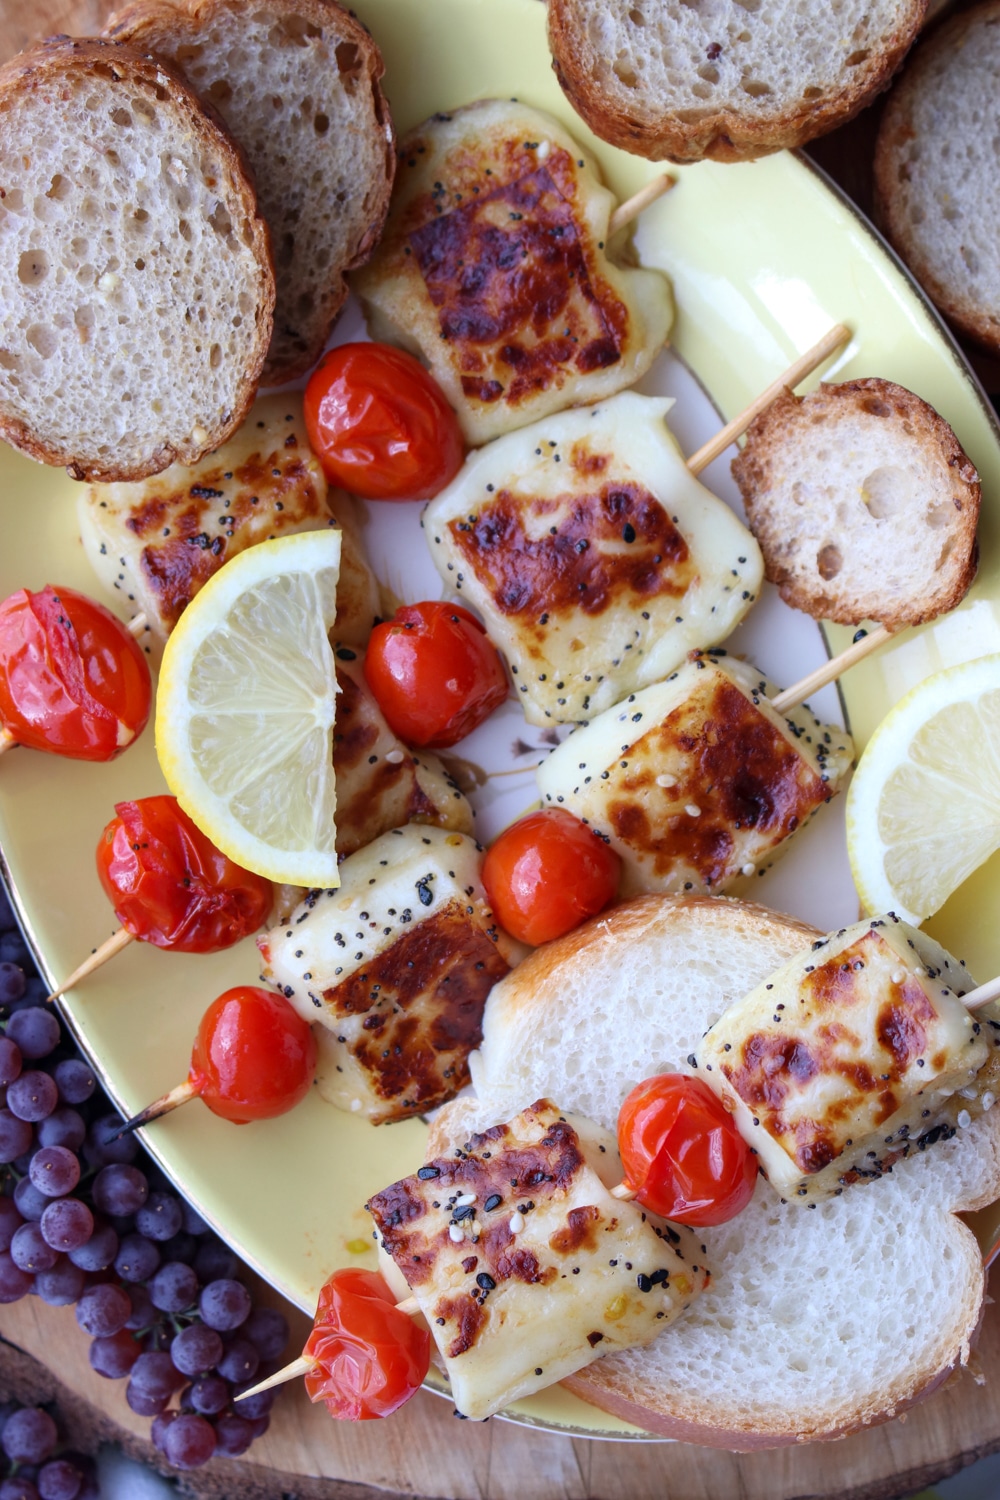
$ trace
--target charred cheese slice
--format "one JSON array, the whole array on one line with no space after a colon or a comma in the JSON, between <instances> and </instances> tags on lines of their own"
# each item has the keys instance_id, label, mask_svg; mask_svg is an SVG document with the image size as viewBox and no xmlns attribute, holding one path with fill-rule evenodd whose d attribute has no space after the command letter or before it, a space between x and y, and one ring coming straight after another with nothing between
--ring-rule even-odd
<instances>
[{"instance_id":1,"label":"charred cheese slice","mask_svg":"<svg viewBox=\"0 0 1000 1500\"><path fill-rule=\"evenodd\" d=\"M286 922L257 940L264 959L264 978L276 986L306 1020L318 1023L320 1094L339 1107L381 1123L421 1113L453 1097L469 1080L468 1054L480 1044L482 1015L489 989L516 963L522 951L495 923L480 879L481 847L466 835L434 827L413 825L389 832L343 861L339 890L310 891Z\"/></svg>"},{"instance_id":2,"label":"charred cheese slice","mask_svg":"<svg viewBox=\"0 0 1000 1500\"><path fill-rule=\"evenodd\" d=\"M660 271L625 268L605 251L614 197L602 184L596 161L552 117L514 101L484 100L427 120L403 141L386 231L371 261L349 278L365 309L372 337L404 345L428 364L457 413L467 440L474 446L566 406L603 398L638 381L666 341L674 313L670 286Z\"/></svg>"},{"instance_id":3,"label":"charred cheese slice","mask_svg":"<svg viewBox=\"0 0 1000 1500\"><path fill-rule=\"evenodd\" d=\"M747 888L769 866L790 837L836 792L854 756L851 738L841 729L819 723L805 705L779 716L767 700L768 684L753 667L716 652L695 655L666 681L632 695L588 725L572 732L538 769L538 782L545 803L560 805L592 825L623 858L622 894L656 891L672 894L700 894Z\"/></svg>"},{"instance_id":4,"label":"charred cheese slice","mask_svg":"<svg viewBox=\"0 0 1000 1500\"><path fill-rule=\"evenodd\" d=\"M707 1032L696 1054L699 1074L723 1100L773 1186L785 1200L809 1202L842 1191L846 1184L880 1177L896 1161L950 1134L972 1117L967 1104L983 1095L973 1085L997 1044L997 1023L968 1013L958 997L975 987L963 968L929 937L892 916L867 920L816 941L732 1008Z\"/></svg>"},{"instance_id":5,"label":"charred cheese slice","mask_svg":"<svg viewBox=\"0 0 1000 1500\"><path fill-rule=\"evenodd\" d=\"M750 608L760 588L764 565L755 540L729 509L690 474L663 419L673 402L624 392L595 407L564 412L497 441L470 457L454 482L431 503L424 516L425 533L447 589L480 610L492 640L507 656L526 718L533 724L587 721L639 688L660 681L693 650L725 639Z\"/></svg>"},{"instance_id":6,"label":"charred cheese slice","mask_svg":"<svg viewBox=\"0 0 1000 1500\"><path fill-rule=\"evenodd\" d=\"M654 1219L635 1204L612 1198L608 1187L622 1177L613 1136L593 1124L562 1114L549 1100L540 1100L510 1121L480 1133L450 1155L438 1158L374 1196L367 1206L375 1222L394 1290L415 1295L439 1350L459 1412L480 1420L589 1364L606 1353L651 1343L706 1284L708 1277L695 1236Z\"/></svg>"},{"instance_id":7,"label":"charred cheese slice","mask_svg":"<svg viewBox=\"0 0 1000 1500\"><path fill-rule=\"evenodd\" d=\"M84 485L77 505L81 537L93 569L127 616L144 611L149 628L145 641L161 648L188 603L211 576L239 551L269 538L335 526L342 530L341 568L337 594L337 634L345 642L365 644L379 610L378 585L365 558L353 502L342 491L328 491L325 476L306 439L300 394L289 393L257 400L243 426L227 444L192 467L177 464L141 482Z\"/></svg>"}]
</instances>

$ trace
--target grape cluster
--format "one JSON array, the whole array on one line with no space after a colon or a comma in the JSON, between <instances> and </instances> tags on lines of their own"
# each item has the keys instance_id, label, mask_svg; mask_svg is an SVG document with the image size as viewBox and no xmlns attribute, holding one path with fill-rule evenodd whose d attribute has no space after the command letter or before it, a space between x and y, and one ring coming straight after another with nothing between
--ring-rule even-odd
<instances>
[{"instance_id":1,"label":"grape cluster","mask_svg":"<svg viewBox=\"0 0 1000 1500\"><path fill-rule=\"evenodd\" d=\"M55 1421L47 1411L38 1407L22 1407L16 1400L0 1406L0 1448L8 1462L9 1472L0 1484L0 1500L99 1500L100 1494L95 1465L91 1458L81 1453L63 1452L56 1456L58 1437Z\"/></svg>"},{"instance_id":2,"label":"grape cluster","mask_svg":"<svg viewBox=\"0 0 1000 1500\"><path fill-rule=\"evenodd\" d=\"M267 1307L254 1307L236 1257L168 1183L131 1135L116 1139L121 1122L44 999L44 981L24 974L31 961L5 897L0 889L0 1097L6 1096L0 1111L0 1304L34 1293L52 1306L74 1305L79 1326L90 1338L90 1364L102 1377L127 1380L125 1398L134 1412L152 1418L152 1440L174 1468L189 1470L216 1456L238 1457L267 1429L274 1391L237 1401L239 1394L277 1367L289 1334L284 1315ZM20 1500L19 1493L0 1488L0 1500Z\"/></svg>"}]
</instances>

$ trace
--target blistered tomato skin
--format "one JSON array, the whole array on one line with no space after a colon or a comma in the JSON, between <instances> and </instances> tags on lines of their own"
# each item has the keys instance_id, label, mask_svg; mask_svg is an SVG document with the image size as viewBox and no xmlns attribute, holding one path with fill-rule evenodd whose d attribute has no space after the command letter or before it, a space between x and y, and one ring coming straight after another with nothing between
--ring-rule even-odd
<instances>
[{"instance_id":1,"label":"blistered tomato skin","mask_svg":"<svg viewBox=\"0 0 1000 1500\"><path fill-rule=\"evenodd\" d=\"M224 992L208 1007L200 1024L192 1052L189 1081L211 1112L234 1123L246 1123L283 1114L297 1105L308 1093L315 1074L317 1049L311 1028L282 996L255 986L240 986Z\"/></svg>"},{"instance_id":2,"label":"blistered tomato skin","mask_svg":"<svg viewBox=\"0 0 1000 1500\"><path fill-rule=\"evenodd\" d=\"M269 916L273 900L272 882L241 867L219 851L184 812L174 796L162 795L116 804L116 816L104 829L97 848L97 872L120 924L136 938L162 948L191 953L212 953L229 947L258 930Z\"/></svg>"},{"instance_id":3,"label":"blistered tomato skin","mask_svg":"<svg viewBox=\"0 0 1000 1500\"><path fill-rule=\"evenodd\" d=\"M36 594L22 589L0 603L0 723L19 744L75 759L107 762L121 753L143 732L151 707L151 681L144 655L123 625L103 606L73 590L48 585Z\"/></svg>"},{"instance_id":4,"label":"blistered tomato skin","mask_svg":"<svg viewBox=\"0 0 1000 1500\"><path fill-rule=\"evenodd\" d=\"M483 723L508 696L508 682L500 656L474 615L460 606L434 601L400 607L391 621L376 626L371 635L364 664L365 677L393 732L410 746L444 748L454 745Z\"/></svg>"},{"instance_id":5,"label":"blistered tomato skin","mask_svg":"<svg viewBox=\"0 0 1000 1500\"><path fill-rule=\"evenodd\" d=\"M751 1201L758 1173L757 1160L720 1101L702 1080L679 1074L664 1074L643 1081L626 1098L619 1113L618 1140L627 1186L634 1190L638 1201L657 1215L696 1227L716 1226L734 1217Z\"/></svg>"},{"instance_id":6,"label":"blistered tomato skin","mask_svg":"<svg viewBox=\"0 0 1000 1500\"><path fill-rule=\"evenodd\" d=\"M371 500L427 500L438 494L456 475L464 458L464 445L457 419L436 381L413 356L391 346L375 343L346 343L328 352L311 376L304 397L304 415L309 440L330 482Z\"/></svg>"},{"instance_id":7,"label":"blistered tomato skin","mask_svg":"<svg viewBox=\"0 0 1000 1500\"><path fill-rule=\"evenodd\" d=\"M333 1417L349 1420L368 1420L391 1415L415 1393L426 1376L430 1360L430 1334L406 1314L397 1310L394 1297L381 1276L354 1267L335 1272L321 1289L314 1326L302 1354L316 1362L304 1379L311 1401L324 1401Z\"/></svg>"},{"instance_id":8,"label":"blistered tomato skin","mask_svg":"<svg viewBox=\"0 0 1000 1500\"><path fill-rule=\"evenodd\" d=\"M621 869L621 859L582 821L563 809L555 808L534 812L506 829L490 847L484 861L482 879L493 910L502 927L515 938L533 946L555 939L604 909L617 893Z\"/></svg>"}]
</instances>

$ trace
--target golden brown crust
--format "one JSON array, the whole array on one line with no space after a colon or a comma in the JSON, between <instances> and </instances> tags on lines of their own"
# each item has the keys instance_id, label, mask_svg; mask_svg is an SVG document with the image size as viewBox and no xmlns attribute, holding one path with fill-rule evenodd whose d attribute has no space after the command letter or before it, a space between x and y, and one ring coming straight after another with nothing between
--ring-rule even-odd
<instances>
[{"instance_id":1,"label":"golden brown crust","mask_svg":"<svg viewBox=\"0 0 1000 1500\"><path fill-rule=\"evenodd\" d=\"M188 441L162 442L146 459L131 464L106 462L67 450L46 438L21 419L0 413L0 437L38 462L65 466L71 478L107 482L139 480L161 471L174 462L193 464L226 441L242 425L256 394L270 339L275 292L270 240L266 224L258 212L252 169L215 110L199 101L178 72L134 48L98 39L77 40L57 35L25 51L0 68L0 113L10 108L18 97L50 85L69 74L127 84L152 94L160 105L168 101L199 142L222 157L239 209L244 232L259 269L261 283L253 311L257 334L232 410L221 415L215 427Z\"/></svg>"},{"instance_id":2,"label":"golden brown crust","mask_svg":"<svg viewBox=\"0 0 1000 1500\"><path fill-rule=\"evenodd\" d=\"M948 423L922 399L897 384L876 377L822 386L802 398L787 390L753 421L747 433L746 443L731 467L742 494L748 522L764 554L766 577L777 586L784 602L813 616L847 624L858 624L865 618L877 619L890 630L920 624L957 606L973 582L978 562L976 535L981 496L978 474ZM797 437L819 423L830 424L868 414L889 420L905 430L905 438L936 459L948 472L955 512L948 529L955 540L935 585L918 599L899 600L894 609L884 607L886 601L854 586L850 576L824 587L821 574L793 568L797 560L785 546L795 523L781 495L772 496L773 469L779 458L786 469Z\"/></svg>"},{"instance_id":3,"label":"golden brown crust","mask_svg":"<svg viewBox=\"0 0 1000 1500\"><path fill-rule=\"evenodd\" d=\"M591 75L581 43L588 0L548 0L548 37L557 79L575 109L599 137L624 150L650 159L689 163L708 158L723 162L752 160L782 149L797 147L848 122L886 88L911 47L923 21L927 0L912 0L904 17L860 66L851 70L851 82L841 90L821 99L803 99L797 107L787 106L762 119L758 107L752 117L727 109L699 116L695 122L681 118L684 111L658 110L651 101L635 100L635 108L626 111L617 97L603 91Z\"/></svg>"}]
</instances>

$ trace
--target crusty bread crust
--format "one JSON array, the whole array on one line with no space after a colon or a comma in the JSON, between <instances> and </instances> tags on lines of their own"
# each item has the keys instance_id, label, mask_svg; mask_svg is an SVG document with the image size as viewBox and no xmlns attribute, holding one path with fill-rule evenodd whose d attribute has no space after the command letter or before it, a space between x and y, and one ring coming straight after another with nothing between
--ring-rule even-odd
<instances>
[{"instance_id":1,"label":"crusty bread crust","mask_svg":"<svg viewBox=\"0 0 1000 1500\"><path fill-rule=\"evenodd\" d=\"M92 81L96 88L119 87L146 98L159 110L168 106L205 155L222 163L223 173L216 186L220 200L253 258L256 280L240 290L250 298L249 335L230 406L207 424L195 422L188 435L166 438L128 460L120 454L103 457L88 447L87 438L53 432L43 408L25 418L0 406L0 436L38 462L66 466L71 477L104 482L138 480L161 471L175 461L190 465L225 442L241 425L254 399L270 338L274 304L274 280L267 227L258 211L251 169L214 110L203 105L176 71L135 49L100 40L53 37L17 56L0 69L0 117L15 118L18 100L32 95L58 97L67 83ZM96 376L94 356L81 345L81 356Z\"/></svg>"},{"instance_id":2,"label":"crusty bread crust","mask_svg":"<svg viewBox=\"0 0 1000 1500\"><path fill-rule=\"evenodd\" d=\"M624 150L650 159L689 163L708 158L724 162L747 161L786 148L797 147L849 121L887 87L911 47L923 21L927 0L911 0L896 24L888 28L861 63L849 69L840 88L808 97L809 79L804 77L800 101L778 105L768 114L755 98L753 110L674 110L639 89L609 84L587 34L590 11L603 0L548 0L548 32L554 70L560 84L575 109L599 137Z\"/></svg>"},{"instance_id":3,"label":"crusty bread crust","mask_svg":"<svg viewBox=\"0 0 1000 1500\"><path fill-rule=\"evenodd\" d=\"M269 17L277 29L289 22L297 39L296 61L310 108L320 123L291 140L280 115L275 129L253 147L241 128L242 108L234 104L232 83L226 79L211 84L218 110L252 162L262 208L275 246L277 297L273 335L264 371L265 384L278 385L299 377L315 364L348 295L345 273L365 263L379 241L388 209L396 162L394 129L380 81L385 69L379 49L363 24L334 0L261 0L251 8L254 25ZM245 9L240 0L139 0L111 16L104 35L152 51L182 70L213 24ZM336 216L339 233L348 219L349 227L339 253L331 253L332 232L325 246L330 259L318 277L316 264L303 265L302 252L286 247L301 243L308 219L317 220L331 210L320 187L295 209L294 223L288 213L289 182L308 181L329 157L340 150L356 160L373 159L365 190L340 206ZM321 122L332 118L330 98L348 91L352 102L350 134L336 141L328 124L320 134ZM287 163L287 153L315 141L316 160ZM320 291L306 312L301 303L318 280ZM253 78L253 89L267 89L266 82Z\"/></svg>"},{"instance_id":4,"label":"crusty bread crust","mask_svg":"<svg viewBox=\"0 0 1000 1500\"><path fill-rule=\"evenodd\" d=\"M978 475L948 423L918 396L891 381L872 378L822 386L802 398L786 390L750 425L744 447L732 465L751 527L764 555L766 574L788 604L813 616L849 625L872 618L891 630L924 622L956 606L973 583L978 560L976 533L981 495ZM904 589L889 586L886 543L879 538L876 504L858 495L858 479L846 467L841 479L835 450L824 459L826 496L809 493L821 434L832 450L839 432L850 428L852 456L862 452L861 468L886 474L883 439L889 434L892 455L901 469L910 454L923 475L933 474L936 494L924 483L900 489L899 512L893 519L910 554ZM836 554L824 562L826 526ZM822 505L824 517L815 536L809 526ZM874 456L866 463L863 456L868 440Z\"/></svg>"}]
</instances>

